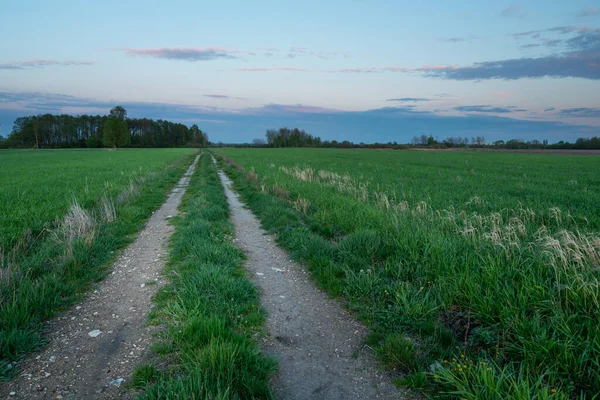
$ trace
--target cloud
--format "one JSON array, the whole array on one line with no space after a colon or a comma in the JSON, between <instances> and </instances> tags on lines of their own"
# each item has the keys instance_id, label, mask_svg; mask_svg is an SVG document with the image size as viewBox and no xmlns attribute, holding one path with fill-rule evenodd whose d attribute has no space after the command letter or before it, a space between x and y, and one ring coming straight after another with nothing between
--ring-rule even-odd
<instances>
[{"instance_id":1,"label":"cloud","mask_svg":"<svg viewBox=\"0 0 600 400\"><path fill-rule=\"evenodd\" d=\"M370 73L393 72L409 72L415 70L412 68L401 66L383 66L381 67L375 67L353 68L348 68L332 70L325 71L331 73Z\"/></svg>"},{"instance_id":2,"label":"cloud","mask_svg":"<svg viewBox=\"0 0 600 400\"><path fill-rule=\"evenodd\" d=\"M568 109L563 109L558 112L560 116L568 117L591 118L600 118L600 108L572 108Z\"/></svg>"},{"instance_id":3,"label":"cloud","mask_svg":"<svg viewBox=\"0 0 600 400\"><path fill-rule=\"evenodd\" d=\"M554 107L550 107L545 109L544 108L544 112L548 112L556 110L555 109Z\"/></svg>"},{"instance_id":4,"label":"cloud","mask_svg":"<svg viewBox=\"0 0 600 400\"><path fill-rule=\"evenodd\" d=\"M387 99L386 101L405 102L424 102L431 101L431 99L425 98L417 98L406 97L402 98L397 98Z\"/></svg>"},{"instance_id":5,"label":"cloud","mask_svg":"<svg viewBox=\"0 0 600 400\"><path fill-rule=\"evenodd\" d=\"M287 105L270 103L258 108L249 108L243 111L246 113L252 114L269 115L300 114L330 114L344 111L321 107L299 104Z\"/></svg>"},{"instance_id":6,"label":"cloud","mask_svg":"<svg viewBox=\"0 0 600 400\"><path fill-rule=\"evenodd\" d=\"M527 12L524 6L518 5L512 5L505 8L500 12L500 16L505 17L523 17L527 15Z\"/></svg>"},{"instance_id":7,"label":"cloud","mask_svg":"<svg viewBox=\"0 0 600 400\"><path fill-rule=\"evenodd\" d=\"M532 48L541 47L542 45L538 43L528 43L530 44L526 44L519 46L522 48L527 49Z\"/></svg>"},{"instance_id":8,"label":"cloud","mask_svg":"<svg viewBox=\"0 0 600 400\"><path fill-rule=\"evenodd\" d=\"M507 107L506 108L500 107L495 107L488 105L475 105L471 106L458 106L453 108L454 110L464 112L474 112L497 113L510 113L518 110L514 110L515 106ZM523 109L518 111L524 111Z\"/></svg>"},{"instance_id":9,"label":"cloud","mask_svg":"<svg viewBox=\"0 0 600 400\"><path fill-rule=\"evenodd\" d=\"M326 71L326 72L333 73L372 73L383 72L376 67L367 67L365 68L346 68Z\"/></svg>"},{"instance_id":10,"label":"cloud","mask_svg":"<svg viewBox=\"0 0 600 400\"><path fill-rule=\"evenodd\" d=\"M273 47L263 47L257 48L257 51L265 57L273 57L277 56L292 59L305 56L315 56L321 59L329 59L341 57L342 58L347 59L352 57L351 53L343 51L317 51L311 50L305 47L295 46L290 46L289 48L285 49Z\"/></svg>"},{"instance_id":11,"label":"cloud","mask_svg":"<svg viewBox=\"0 0 600 400\"><path fill-rule=\"evenodd\" d=\"M120 49L127 54L134 56L141 56L172 60L179 60L192 62L203 61L208 61L222 59L237 59L239 54L254 55L254 53L243 50L234 50L217 47L205 47L201 48L187 47L167 47L163 48L133 49L132 48Z\"/></svg>"},{"instance_id":12,"label":"cloud","mask_svg":"<svg viewBox=\"0 0 600 400\"><path fill-rule=\"evenodd\" d=\"M205 97L216 99L223 99L227 100L231 99L240 100L245 100L245 98L239 97L235 97L227 95L217 94L203 94L204 98Z\"/></svg>"},{"instance_id":13,"label":"cloud","mask_svg":"<svg viewBox=\"0 0 600 400\"><path fill-rule=\"evenodd\" d=\"M237 71L252 72L278 71L283 71L306 72L310 72L310 70L308 69L295 67L283 66L277 66L273 67L258 67L240 68L236 69Z\"/></svg>"},{"instance_id":14,"label":"cloud","mask_svg":"<svg viewBox=\"0 0 600 400\"><path fill-rule=\"evenodd\" d=\"M379 67L379 70L383 71L400 72L407 72L411 70L411 69L406 67L400 66L382 66L384 67Z\"/></svg>"},{"instance_id":15,"label":"cloud","mask_svg":"<svg viewBox=\"0 0 600 400\"><path fill-rule=\"evenodd\" d=\"M467 42L478 39L482 38L474 35L470 35L472 36L464 37L441 37L437 39L438 41L454 43Z\"/></svg>"},{"instance_id":16,"label":"cloud","mask_svg":"<svg viewBox=\"0 0 600 400\"><path fill-rule=\"evenodd\" d=\"M550 77L561 78L572 77L596 80L600 78L600 28L568 27L557 27L542 31L534 31L524 32L513 35L517 38L528 37L539 37L539 32L552 32L561 34L576 33L576 36L564 40L560 39L541 39L546 46L564 45L566 50L562 52L534 58L530 57L504 60L479 62L469 66L451 66L423 67L412 70L421 72L424 76L455 80L474 80L497 79L514 80L512 79Z\"/></svg>"},{"instance_id":17,"label":"cloud","mask_svg":"<svg viewBox=\"0 0 600 400\"><path fill-rule=\"evenodd\" d=\"M439 41L455 43L462 42L470 40L469 39L465 37L447 37L445 38L438 38L437 40Z\"/></svg>"},{"instance_id":18,"label":"cloud","mask_svg":"<svg viewBox=\"0 0 600 400\"><path fill-rule=\"evenodd\" d=\"M585 17L600 16L600 8L592 6L588 6L578 11L576 15L578 17Z\"/></svg>"},{"instance_id":19,"label":"cloud","mask_svg":"<svg viewBox=\"0 0 600 400\"><path fill-rule=\"evenodd\" d=\"M5 63L0 63L0 70L21 70L33 68L41 68L53 66L88 66L96 64L90 61L79 61L69 60L63 61L51 60L39 59L37 60L33 60L17 62Z\"/></svg>"},{"instance_id":20,"label":"cloud","mask_svg":"<svg viewBox=\"0 0 600 400\"><path fill-rule=\"evenodd\" d=\"M585 26L559 26L540 30L527 31L515 33L510 35L516 39L530 38L535 39L540 39L542 35L549 34L562 34L562 35L575 33L581 35L588 33L596 33L600 32L600 28L589 27Z\"/></svg>"}]
</instances>

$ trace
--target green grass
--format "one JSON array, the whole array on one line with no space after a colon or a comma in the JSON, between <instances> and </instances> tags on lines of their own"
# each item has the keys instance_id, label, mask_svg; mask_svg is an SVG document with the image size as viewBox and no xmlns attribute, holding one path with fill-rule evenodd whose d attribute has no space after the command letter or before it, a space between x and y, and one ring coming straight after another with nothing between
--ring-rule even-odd
<instances>
[{"instance_id":1,"label":"green grass","mask_svg":"<svg viewBox=\"0 0 600 400\"><path fill-rule=\"evenodd\" d=\"M407 375L400 382L440 398L498 399L503 398L542 399L593 398L600 390L600 287L598 271L600 264L600 158L520 154L366 151L315 149L223 149L218 151L227 157L223 165L245 199L267 229L277 233L279 243L291 251L294 257L305 262L317 283L333 295L341 297L373 331L369 340L383 364Z\"/></svg>"},{"instance_id":2,"label":"green grass","mask_svg":"<svg viewBox=\"0 0 600 400\"><path fill-rule=\"evenodd\" d=\"M154 344L153 351L159 361L139 368L134 375L134 387L145 387L140 399L271 399L272 395L268 384L271 373L275 370L275 362L261 355L255 342L261 336L265 313L260 306L258 290L246 279L242 266L244 255L230 242L235 230L228 220L229 211L224 192L208 154L201 157L180 208L185 215L174 218L176 229L171 240L168 265L166 271L171 283L161 289L155 300L157 304L150 323L163 325L160 342Z\"/></svg>"},{"instance_id":3,"label":"green grass","mask_svg":"<svg viewBox=\"0 0 600 400\"><path fill-rule=\"evenodd\" d=\"M35 214L40 218L36 226L45 228L34 237L30 235L22 236L12 248L0 255L0 379L6 379L19 370L15 362L44 343L41 333L42 322L79 299L92 283L103 278L119 250L132 241L146 220L165 199L168 193L192 161L193 155L188 151L148 152L144 150L115 152L71 151L12 151L0 153L1 177L2 186L8 181L9 193L16 196L17 179L21 181L23 190L31 196L30 202L18 203L13 197L7 196L2 206L11 205L1 213L3 221L15 220L13 213L21 216L23 209L32 211L38 207L52 207L52 212ZM27 225L11 230L16 238ZM72 188L65 194L59 197L57 189ZM122 170L136 173L121 174ZM85 161L89 156L89 166Z\"/></svg>"},{"instance_id":4,"label":"green grass","mask_svg":"<svg viewBox=\"0 0 600 400\"><path fill-rule=\"evenodd\" d=\"M116 198L133 182L158 171L167 164L176 161L184 155L190 153L190 149L127 149L118 151L96 150L0 150L0 230L0 248L7 252L20 240L26 241L36 237L46 228L51 228L57 218L61 218L66 213L74 199L84 208L94 207L101 196Z\"/></svg>"}]
</instances>

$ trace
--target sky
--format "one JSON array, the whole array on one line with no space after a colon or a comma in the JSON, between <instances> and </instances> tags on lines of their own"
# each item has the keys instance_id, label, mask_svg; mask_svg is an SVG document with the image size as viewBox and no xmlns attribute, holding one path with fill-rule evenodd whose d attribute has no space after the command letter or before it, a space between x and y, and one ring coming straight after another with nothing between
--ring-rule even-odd
<instances>
[{"instance_id":1,"label":"sky","mask_svg":"<svg viewBox=\"0 0 600 400\"><path fill-rule=\"evenodd\" d=\"M504 139L572 141L579 137L600 136L600 1L557 0L509 2L499 1L307 0L299 2L275 1L205 1L105 0L100 2L20 0L0 3L0 135L9 135L15 117L42 113L105 114L116 104L125 106L130 117L160 118L197 125L215 142L250 142L270 128L297 127L322 138L360 142L409 142L414 135L430 134L438 138L483 136L489 141Z\"/></svg>"}]
</instances>

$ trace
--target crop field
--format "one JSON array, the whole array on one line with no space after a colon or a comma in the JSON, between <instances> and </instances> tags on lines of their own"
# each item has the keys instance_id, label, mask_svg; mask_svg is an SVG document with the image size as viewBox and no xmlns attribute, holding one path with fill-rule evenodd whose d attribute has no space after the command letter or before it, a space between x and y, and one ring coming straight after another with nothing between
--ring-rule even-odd
<instances>
[{"instance_id":1,"label":"crop field","mask_svg":"<svg viewBox=\"0 0 600 400\"><path fill-rule=\"evenodd\" d=\"M600 187L600 158L534 154L366 151L322 149L218 149L221 164L236 183L236 188L266 228L278 234L278 242L307 264L316 282L333 296L341 297L373 331L368 340L383 365L398 372L400 384L442 397L473 399L568 399L572 398L591 399L600 391Z\"/></svg>"},{"instance_id":2,"label":"crop field","mask_svg":"<svg viewBox=\"0 0 600 400\"><path fill-rule=\"evenodd\" d=\"M32 235L38 235L43 229L51 226L57 218L61 218L75 200L83 209L95 205L102 196L111 198L119 195L130 185L181 157L184 153L189 153L188 149L169 149L149 150L108 151L66 150L22 151L0 150L0 229L0 249L9 250L28 232Z\"/></svg>"},{"instance_id":3,"label":"crop field","mask_svg":"<svg viewBox=\"0 0 600 400\"><path fill-rule=\"evenodd\" d=\"M117 251L132 240L132 236L142 227L145 220L165 199L170 189L193 160L193 149L159 149L151 150L88 151L80 150L0 151L0 379L10 376L16 370L11 364L42 344L41 322L53 316L56 311L73 303L93 282L102 278L106 272L106 265L114 258Z\"/></svg>"}]
</instances>

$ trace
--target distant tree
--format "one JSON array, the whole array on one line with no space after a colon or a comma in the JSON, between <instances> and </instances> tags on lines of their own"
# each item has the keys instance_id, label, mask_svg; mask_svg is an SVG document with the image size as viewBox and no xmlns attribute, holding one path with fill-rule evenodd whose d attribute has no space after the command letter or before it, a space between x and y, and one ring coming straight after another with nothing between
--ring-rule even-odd
<instances>
[{"instance_id":1,"label":"distant tree","mask_svg":"<svg viewBox=\"0 0 600 400\"><path fill-rule=\"evenodd\" d=\"M39 132L40 124L38 120L37 119L32 122L32 123L35 139L35 146L38 150L39 148Z\"/></svg>"},{"instance_id":2,"label":"distant tree","mask_svg":"<svg viewBox=\"0 0 600 400\"><path fill-rule=\"evenodd\" d=\"M264 139L260 139L256 138L258 139L254 139L252 143L254 147L262 147L266 146L266 141Z\"/></svg>"},{"instance_id":3,"label":"distant tree","mask_svg":"<svg viewBox=\"0 0 600 400\"><path fill-rule=\"evenodd\" d=\"M127 117L127 112L124 107L118 105L111 109L109 114L109 118L113 118L121 120L125 120Z\"/></svg>"},{"instance_id":4,"label":"distant tree","mask_svg":"<svg viewBox=\"0 0 600 400\"><path fill-rule=\"evenodd\" d=\"M126 121L118 119L114 117L109 117L107 121L104 124L103 130L104 132L103 142L106 147L114 147L114 148L126 146L130 144L130 136Z\"/></svg>"},{"instance_id":5,"label":"distant tree","mask_svg":"<svg viewBox=\"0 0 600 400\"><path fill-rule=\"evenodd\" d=\"M269 147L320 147L322 144L321 138L313 136L307 133L303 130L299 130L298 128L290 129L286 127L278 130L270 129L266 130L266 141Z\"/></svg>"},{"instance_id":6,"label":"distant tree","mask_svg":"<svg viewBox=\"0 0 600 400\"><path fill-rule=\"evenodd\" d=\"M192 143L193 144L200 147L206 147L208 144L208 138L205 132L201 131L198 126L194 123L189 129L190 138Z\"/></svg>"},{"instance_id":7,"label":"distant tree","mask_svg":"<svg viewBox=\"0 0 600 400\"><path fill-rule=\"evenodd\" d=\"M95 136L91 136L86 139L86 147L91 148L101 148L103 143L102 140L101 140Z\"/></svg>"}]
</instances>

